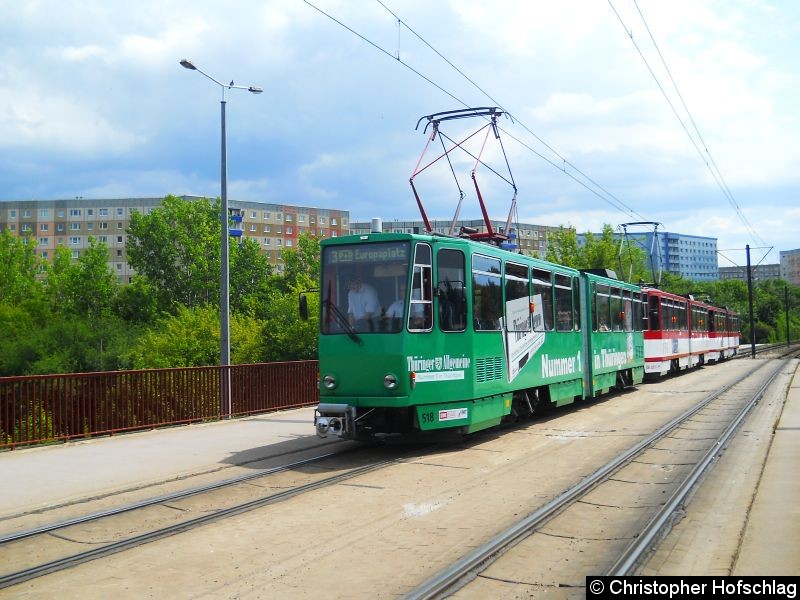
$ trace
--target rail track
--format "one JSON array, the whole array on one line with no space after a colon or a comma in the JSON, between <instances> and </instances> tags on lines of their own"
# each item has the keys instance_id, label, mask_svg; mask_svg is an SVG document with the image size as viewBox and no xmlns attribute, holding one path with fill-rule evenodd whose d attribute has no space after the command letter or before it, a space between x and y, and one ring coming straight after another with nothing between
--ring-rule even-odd
<instances>
[{"instance_id":1,"label":"rail track","mask_svg":"<svg viewBox=\"0 0 800 600\"><path fill-rule=\"evenodd\" d=\"M569 510L580 511L579 504L590 505L598 501L587 500L592 493L608 499L615 494L599 492L604 485L624 477L619 474L648 452L659 446L680 430L702 430L705 443L702 450L693 442L690 450L681 452L677 458L674 452L660 460L672 466L681 465L682 476L668 486L671 491L667 502L663 495L648 499L639 498L637 509L649 506L649 518L643 520L640 514L622 523L619 531L605 530L594 539L614 540L603 546L605 552L611 547L618 557L605 560L608 575L630 574L668 530L675 513L681 508L687 496L710 467L744 420L786 365L780 360L777 366L771 361L749 370L736 381L713 393L564 492L511 526L463 558L441 571L403 597L407 599L423 599L444 597L469 586L481 577L493 578L484 574L492 564L503 556L519 552L521 556L536 556L535 550L520 548L557 517L569 520ZM640 482L652 488L659 487L662 481ZM647 459L646 465L657 465L657 459ZM621 540L631 540L621 551ZM693 436L682 440L693 440Z\"/></svg>"},{"instance_id":2,"label":"rail track","mask_svg":"<svg viewBox=\"0 0 800 600\"><path fill-rule=\"evenodd\" d=\"M146 552L151 558L145 565L156 565L162 547L160 543L129 554L122 551L173 535L174 547L182 548L191 557L194 541L213 534L215 529L258 528L255 538L269 538L275 530L270 518L263 519L258 512L248 519L222 521L227 518L290 498L394 465L398 465L400 470L386 470L366 482L352 481L331 491L342 511L328 513L324 532L337 531L331 535L314 534L316 542L310 543L308 535L293 535L283 540L283 554L287 559L273 565L259 563L248 572L248 577L260 577L262 587L276 585L275 590L298 589L307 582L283 583L283 579L300 577L297 567L314 561L315 569L326 574L325 582L332 573L346 574L348 568L373 555L376 547L432 548L448 537L450 531L458 531L474 514L476 502L464 503L459 499L474 495L474 500L480 499L483 476L476 478L468 475L470 469L495 474L498 466L507 464L491 458L476 465L449 445L443 454L428 454L426 447L415 446L412 452L401 452L396 448L362 448L350 453L327 454L212 484L161 496L33 529L0 535L0 560L7 574L0 574L0 590L62 569L64 580L74 579L85 570L67 571L70 567L119 552L114 561L136 564L139 578L148 577L134 558ZM734 394L736 390L732 385L705 398L701 403L659 429L661 442L642 440L644 428L624 429L620 426L619 436L630 435L641 441L595 473L597 478L587 477L571 490L561 493L567 486L598 466L601 461L583 460L571 450L572 459L591 466L576 469L560 484L549 486L547 492L528 499L519 514L526 514L541 503L549 503L529 515L527 531L524 524L515 525L506 543L496 545L479 557L474 553L458 562L471 561L469 567L458 576L454 570L449 577L453 579L440 590L417 588L408 597L432 597L451 593L472 578L474 583L481 584L492 580L491 569L497 569L503 557L513 554L515 544L522 545L535 538L552 540L560 536L558 529L563 519L571 521L577 538L596 524L590 520L567 517L570 510L584 510L615 502L610 492L600 501L595 495L606 485L631 485L648 470L663 474L668 470L657 467L659 459L677 465L674 470L675 481L644 482L643 487L657 487L661 497L641 501L649 517L674 491L689 474L689 460L682 458L680 444L691 445L692 465L698 462L697 456L711 450L719 436L709 431L715 427L721 431L731 423L733 413L739 414L744 404L743 392ZM602 559L594 562L602 567L584 570L598 575L607 571L616 556L621 556L628 540L641 537L646 525L642 518L627 522L625 531L605 535L617 541L603 550ZM397 519L397 503L409 502L412 510L416 507L436 509L437 503L444 500L441 506L450 506L448 498L456 498L451 506L460 504L460 513L447 514L444 507L440 513L438 538L419 537L423 532L415 522L423 523L428 518L405 512ZM274 506L275 514L309 514L330 502L329 495L305 494L296 501L315 508L301 509L292 502ZM754 394L764 381L753 381L766 373L757 367L778 362L760 360L736 365L735 371L746 371ZM506 452L508 445L499 444L489 449L470 440L465 449L490 457L495 452ZM446 561L436 559L435 554L422 554L417 573L431 573L430 564L443 566ZM55 578L46 577L32 584L39 591L57 588L62 576ZM520 463L530 451L529 446L517 444L515 462ZM449 480L443 468L458 469L461 487ZM175 535L220 520L220 528L208 527L186 536ZM483 530L496 530L488 513L484 509ZM696 386L684 390L684 398L699 398ZM617 449L606 454L604 460L620 452L631 441L613 446ZM110 562L99 561L92 568L100 575ZM473 535L471 549L483 543L485 536ZM345 568L340 559L328 561L328 556L350 556ZM611 422L600 430L616 435L615 423ZM380 581L376 566L369 568L373 583ZM527 548L527 557L541 557L544 553ZM530 438L541 451L549 446L536 443L542 432ZM551 431L544 426L544 437L559 434L558 426ZM498 440L512 440L513 430L498 436ZM398 596L408 590L407 583L394 588ZM580 570L570 555L569 567L574 574ZM642 458L648 453L671 454L667 457ZM514 502L514 496L504 493L504 506ZM495 497L492 492L478 505L483 507ZM361 489L357 495L347 495L351 485ZM537 489L539 482L523 489L525 494ZM638 467L641 471L632 477L626 469ZM514 515L507 509L503 522L508 523ZM354 499L353 510L345 510L350 498ZM457 559L458 552L449 554L448 562ZM559 551L551 546L550 550L557 561ZM431 459L450 455L457 460ZM630 497L644 496L644 492L633 492ZM202 577L202 566L193 577ZM238 556L244 556L246 551L243 545ZM225 544L234 542L222 535ZM700 451L701 441L709 447ZM678 441L677 448L671 448L669 444ZM671 419L678 409L669 410ZM407 536L401 541L398 530ZM368 492L371 502L363 502ZM715 457L722 446L717 443ZM435 470L438 474L430 476L429 470ZM406 511L406 504L401 504L402 511ZM586 414L596 414L594 408ZM572 443L562 447L572 449ZM490 441L494 434L486 434ZM616 403L612 398L610 409ZM451 488L459 491L451 494Z\"/></svg>"},{"instance_id":3,"label":"rail track","mask_svg":"<svg viewBox=\"0 0 800 600\"><path fill-rule=\"evenodd\" d=\"M756 347L755 352L756 355L762 355L769 352L777 352L782 357L791 355L800 350L800 342L793 342L788 345L784 342L780 342L778 343L764 344ZM733 358L735 359L750 358L752 357L752 353L750 345L741 345L738 352Z\"/></svg>"},{"instance_id":4,"label":"rail track","mask_svg":"<svg viewBox=\"0 0 800 600\"><path fill-rule=\"evenodd\" d=\"M392 465L411 453L386 452L387 456L377 458L374 450L351 448L341 452L329 453L228 479L25 530L0 535L0 564L12 566L12 571L0 575L0 590L32 579L138 546L275 503ZM290 480L272 483L283 490L264 494L263 490L270 477L291 473ZM196 509L180 506L179 502L192 497L200 508L201 516L191 516ZM120 530L127 533L120 539L109 541L100 538L119 536ZM230 499L240 496L248 498L231 503ZM164 520L172 521L164 526Z\"/></svg>"}]
</instances>

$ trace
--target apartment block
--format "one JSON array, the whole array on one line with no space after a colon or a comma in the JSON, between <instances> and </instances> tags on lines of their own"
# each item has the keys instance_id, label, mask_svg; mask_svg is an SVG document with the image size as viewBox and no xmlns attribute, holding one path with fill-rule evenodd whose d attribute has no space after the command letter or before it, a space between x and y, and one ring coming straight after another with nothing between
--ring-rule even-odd
<instances>
[{"instance_id":1,"label":"apartment block","mask_svg":"<svg viewBox=\"0 0 800 600\"><path fill-rule=\"evenodd\" d=\"M719 276L717 245L717 238L697 236L672 232L638 233L628 233L627 242L642 250L646 256L648 267L678 275L693 281L716 281ZM585 244L585 234L578 234L579 246ZM624 238L623 233L615 233L615 239L621 242ZM594 233L595 238L601 237L599 233Z\"/></svg>"},{"instance_id":2,"label":"apartment block","mask_svg":"<svg viewBox=\"0 0 800 600\"><path fill-rule=\"evenodd\" d=\"M126 247L128 226L133 212L147 214L162 205L163 197L144 198L88 199L79 197L74 199L44 200L0 200L0 231L7 230L17 236L30 236L36 240L36 252L39 257L52 261L56 247L67 247L75 261L88 246L90 237L94 237L109 247L109 267L123 283L130 282L134 272L127 261ZM284 204L228 201L230 212L242 216L242 237L254 239L278 272L282 271L282 249L296 246L299 235L304 232L321 237L337 237L347 233L349 225L349 212L344 210L322 209ZM200 199L196 196L182 196L187 201Z\"/></svg>"},{"instance_id":3,"label":"apartment block","mask_svg":"<svg viewBox=\"0 0 800 600\"><path fill-rule=\"evenodd\" d=\"M755 281L763 281L769 279L777 279L781 278L781 264L761 264L759 265L751 265L751 278ZM734 279L747 281L747 266L729 266L729 267L719 267L719 280L725 280Z\"/></svg>"},{"instance_id":4,"label":"apartment block","mask_svg":"<svg viewBox=\"0 0 800 600\"><path fill-rule=\"evenodd\" d=\"M516 235L515 243L520 251L526 255L544 258L546 254L549 233L561 230L561 228L527 223L514 223L508 233ZM382 222L382 228L384 232L423 233L425 230L423 220L414 220L408 221L392 220ZM455 223L455 231L459 231L462 226L480 232L486 232L486 223L481 219L477 220L460 220ZM452 220L429 220L432 230L436 233L447 235L451 233ZM351 223L350 234L360 234L369 233L371 228L371 221L360 221ZM506 220L490 220L492 227L496 232L505 233Z\"/></svg>"},{"instance_id":5,"label":"apartment block","mask_svg":"<svg viewBox=\"0 0 800 600\"><path fill-rule=\"evenodd\" d=\"M780 253L780 263L781 277L790 283L800 286L800 249L792 249L794 250L782 251Z\"/></svg>"}]
</instances>

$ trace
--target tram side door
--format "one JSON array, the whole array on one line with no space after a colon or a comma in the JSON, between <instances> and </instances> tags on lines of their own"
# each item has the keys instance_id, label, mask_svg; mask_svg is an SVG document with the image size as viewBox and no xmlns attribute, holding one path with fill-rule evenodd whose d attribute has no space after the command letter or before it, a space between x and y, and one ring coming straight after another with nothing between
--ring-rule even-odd
<instances>
[{"instance_id":1,"label":"tram side door","mask_svg":"<svg viewBox=\"0 0 800 600\"><path fill-rule=\"evenodd\" d=\"M441 332L445 334L463 333L466 329L467 319L466 266L464 253L460 249L444 248L439 248L437 252L436 271L436 285L435 294L438 306L437 315L438 327Z\"/></svg>"}]
</instances>

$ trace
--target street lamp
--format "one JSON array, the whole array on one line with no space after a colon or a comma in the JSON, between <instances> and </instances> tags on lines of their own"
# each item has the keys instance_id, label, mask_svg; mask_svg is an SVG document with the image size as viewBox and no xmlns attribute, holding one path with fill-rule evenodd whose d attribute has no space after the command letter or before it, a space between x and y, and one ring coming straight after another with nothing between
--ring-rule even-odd
<instances>
[{"instance_id":1,"label":"street lamp","mask_svg":"<svg viewBox=\"0 0 800 600\"><path fill-rule=\"evenodd\" d=\"M197 71L210 80L220 86L222 92L221 105L221 221L221 241L220 316L220 361L222 368L222 389L221 408L228 418L232 414L230 379L230 335L229 316L230 312L229 303L229 257L228 228L229 222L227 192L227 173L225 89L237 89L246 90L255 94L261 94L263 89L255 86L236 86L232 80L228 85L223 83L212 77L197 67L188 58L179 61L184 68Z\"/></svg>"}]
</instances>

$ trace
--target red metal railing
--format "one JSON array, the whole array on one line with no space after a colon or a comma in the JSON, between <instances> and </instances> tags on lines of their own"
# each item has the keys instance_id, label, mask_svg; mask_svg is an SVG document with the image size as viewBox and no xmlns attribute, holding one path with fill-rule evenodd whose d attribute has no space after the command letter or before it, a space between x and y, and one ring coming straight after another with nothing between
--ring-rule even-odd
<instances>
[{"instance_id":1,"label":"red metal railing","mask_svg":"<svg viewBox=\"0 0 800 600\"><path fill-rule=\"evenodd\" d=\"M200 421L211 420L316 404L318 400L317 377L318 361L289 362L207 367L201 367L13 377L0 377L0 448L14 448L21 445L29 445ZM221 402L222 376L226 370L230 373L231 414L223 413L225 409Z\"/></svg>"}]
</instances>

